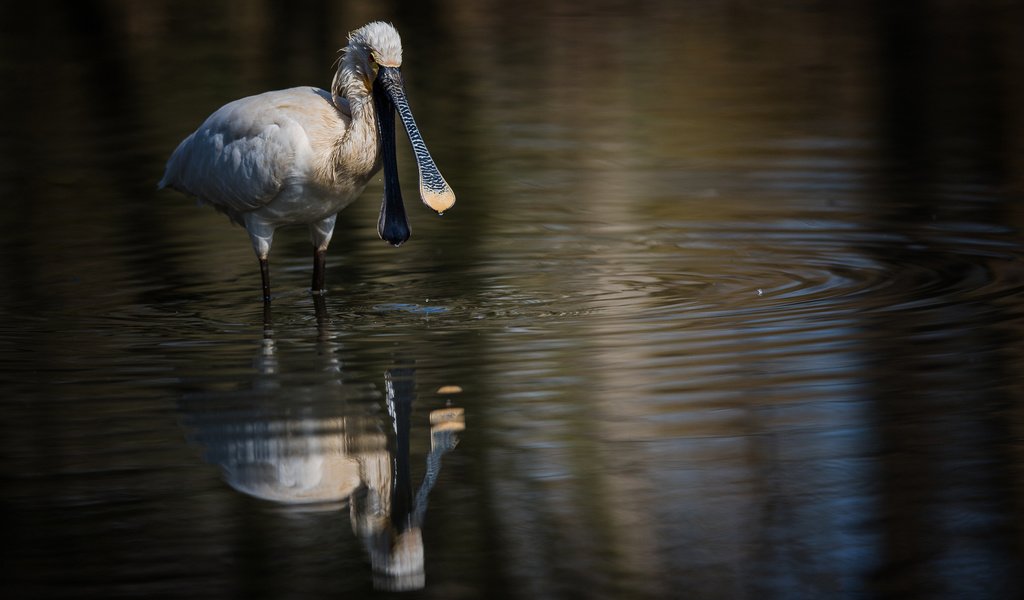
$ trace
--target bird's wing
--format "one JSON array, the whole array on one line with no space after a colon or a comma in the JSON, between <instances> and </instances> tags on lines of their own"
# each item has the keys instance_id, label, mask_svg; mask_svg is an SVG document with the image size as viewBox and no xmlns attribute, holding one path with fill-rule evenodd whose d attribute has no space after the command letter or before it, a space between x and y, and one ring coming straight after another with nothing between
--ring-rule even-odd
<instances>
[{"instance_id":1,"label":"bird's wing","mask_svg":"<svg viewBox=\"0 0 1024 600\"><path fill-rule=\"evenodd\" d=\"M270 202L280 191L288 177L302 168L301 162L307 159L310 151L309 140L304 128L289 115L290 98L298 89L270 92L233 101L219 109L179 145L168 161L166 171L159 187L170 187L196 196L201 200L230 211L243 212L253 210Z\"/></svg>"}]
</instances>

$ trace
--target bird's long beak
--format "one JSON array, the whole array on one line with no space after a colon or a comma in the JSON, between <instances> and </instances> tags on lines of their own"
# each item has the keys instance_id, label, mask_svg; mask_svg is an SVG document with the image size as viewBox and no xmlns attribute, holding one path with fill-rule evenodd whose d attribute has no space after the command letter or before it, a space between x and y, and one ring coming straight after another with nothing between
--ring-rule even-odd
<instances>
[{"instance_id":1,"label":"bird's long beak","mask_svg":"<svg viewBox=\"0 0 1024 600\"><path fill-rule=\"evenodd\" d=\"M380 140L384 175L384 194L378 224L378 232L380 237L395 246L399 246L409 238L411 233L404 208L399 181L396 160L394 106L390 99L390 95L379 86L375 86L372 96L377 116L378 136Z\"/></svg>"},{"instance_id":2,"label":"bird's long beak","mask_svg":"<svg viewBox=\"0 0 1024 600\"><path fill-rule=\"evenodd\" d=\"M455 195L437 168L420 134L414 119L405 94L401 73L398 67L380 66L374 90L383 89L402 120L410 140L418 164L420 195L425 204L441 215L455 204Z\"/></svg>"}]
</instances>

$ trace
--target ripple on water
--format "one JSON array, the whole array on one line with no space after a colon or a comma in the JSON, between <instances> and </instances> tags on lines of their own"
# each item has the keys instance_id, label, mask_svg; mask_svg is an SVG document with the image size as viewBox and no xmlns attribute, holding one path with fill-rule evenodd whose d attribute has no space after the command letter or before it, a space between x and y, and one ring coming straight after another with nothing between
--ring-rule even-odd
<instances>
[{"instance_id":1,"label":"ripple on water","mask_svg":"<svg viewBox=\"0 0 1024 600\"><path fill-rule=\"evenodd\" d=\"M978 229L970 224L930 238L924 247L902 234L853 228L845 222L819 221L750 224L743 222L664 224L649 236L604 237L597 254L601 260L588 261L582 256L572 271L563 275L565 286L577 288L572 296L597 313L620 317L619 309L629 310L632 317L663 317L694 318L712 315L773 315L784 318L868 310L899 310L906 302L935 303L945 299L984 296L988 290L1004 295L1007 279L1020 270L1014 255L1020 250L1004 231L983 233L998 235L978 238Z\"/></svg>"},{"instance_id":2,"label":"ripple on water","mask_svg":"<svg viewBox=\"0 0 1024 600\"><path fill-rule=\"evenodd\" d=\"M969 319L990 319L993 311L1009 311L1003 319L1023 316L1013 299L1024 293L1024 263L1020 262L1021 248L1012 231L965 222L919 232L862 221L852 215L810 216L803 220L754 218L722 221L662 221L649 227L598 224L563 228L553 233L541 227L517 224L515 238L529 241L503 246L479 269L491 284L544 298L538 306L517 306L521 319L541 326L501 330L490 369L522 375L503 380L507 405L498 412L527 410L543 423L526 429L511 415L501 421L539 447L565 439L588 410L613 426L604 432L610 440L641 442L737 436L751 426L822 432L831 430L857 437L866 373L872 354L871 339L886 335L884 326L910 315L942 324L947 331L971 323L950 323L947 309L970 305ZM559 315L542 321L541 314Z\"/></svg>"}]
</instances>

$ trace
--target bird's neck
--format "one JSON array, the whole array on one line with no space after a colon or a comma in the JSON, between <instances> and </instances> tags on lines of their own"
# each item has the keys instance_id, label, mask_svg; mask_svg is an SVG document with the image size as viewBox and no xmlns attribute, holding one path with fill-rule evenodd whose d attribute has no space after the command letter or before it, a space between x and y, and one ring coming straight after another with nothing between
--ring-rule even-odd
<instances>
[{"instance_id":1,"label":"bird's neck","mask_svg":"<svg viewBox=\"0 0 1024 600\"><path fill-rule=\"evenodd\" d=\"M370 89L366 85L367 78L350 64L343 64L335 77L332 87L332 94L336 99L343 98L347 100L351 122L335 151L339 166L343 161L349 169L356 165L370 172L375 171L379 162L379 145L377 141L377 117Z\"/></svg>"}]
</instances>

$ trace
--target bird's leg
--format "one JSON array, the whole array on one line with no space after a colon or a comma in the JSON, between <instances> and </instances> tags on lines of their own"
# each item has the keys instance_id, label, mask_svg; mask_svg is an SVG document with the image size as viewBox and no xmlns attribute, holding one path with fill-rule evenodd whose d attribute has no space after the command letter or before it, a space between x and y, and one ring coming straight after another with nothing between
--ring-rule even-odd
<instances>
[{"instance_id":1,"label":"bird's leg","mask_svg":"<svg viewBox=\"0 0 1024 600\"><path fill-rule=\"evenodd\" d=\"M336 214L309 225L311 239L314 251L314 265L311 286L311 292L316 295L325 293L325 274L326 252L333 234L337 215Z\"/></svg>"},{"instance_id":2,"label":"bird's leg","mask_svg":"<svg viewBox=\"0 0 1024 600\"><path fill-rule=\"evenodd\" d=\"M314 264L311 287L311 290L314 295L320 295L326 292L325 285L325 276L326 248L320 248L314 247Z\"/></svg>"},{"instance_id":3,"label":"bird's leg","mask_svg":"<svg viewBox=\"0 0 1024 600\"><path fill-rule=\"evenodd\" d=\"M271 300L270 287L270 279L268 259L273 240L274 226L261 218L253 212L243 214L245 228L249 235L256 255L259 261L262 281L263 301L268 304Z\"/></svg>"},{"instance_id":4,"label":"bird's leg","mask_svg":"<svg viewBox=\"0 0 1024 600\"><path fill-rule=\"evenodd\" d=\"M270 279L268 259L265 257L259 257L260 268L262 281L262 285L263 299L265 303L270 303L271 299L270 290Z\"/></svg>"},{"instance_id":5,"label":"bird's leg","mask_svg":"<svg viewBox=\"0 0 1024 600\"><path fill-rule=\"evenodd\" d=\"M273 329L272 306L270 302L264 302L263 307L263 320L264 340L273 340Z\"/></svg>"}]
</instances>

